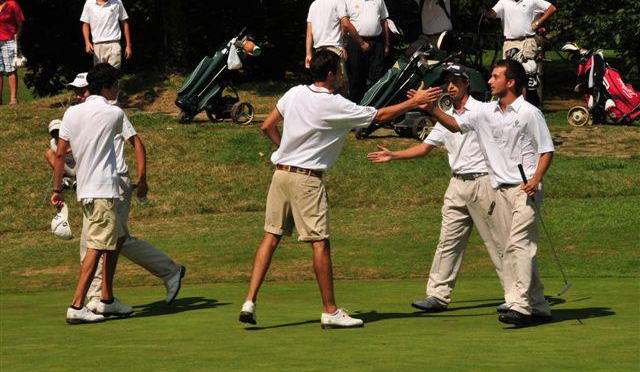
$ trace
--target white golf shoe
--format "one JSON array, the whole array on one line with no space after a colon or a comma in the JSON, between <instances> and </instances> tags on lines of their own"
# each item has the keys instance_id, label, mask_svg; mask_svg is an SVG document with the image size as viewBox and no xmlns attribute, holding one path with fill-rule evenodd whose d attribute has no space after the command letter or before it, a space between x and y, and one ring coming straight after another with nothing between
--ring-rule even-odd
<instances>
[{"instance_id":1,"label":"white golf shoe","mask_svg":"<svg viewBox=\"0 0 640 372\"><path fill-rule=\"evenodd\" d=\"M79 310L69 307L67 311L66 318L66 322L70 324L75 324L90 323L101 322L105 320L105 317L102 315L95 314L89 310L85 305L83 308Z\"/></svg>"},{"instance_id":2,"label":"white golf shoe","mask_svg":"<svg viewBox=\"0 0 640 372\"><path fill-rule=\"evenodd\" d=\"M86 303L85 307L89 310L94 313L97 313L98 308L100 301L100 299L95 297Z\"/></svg>"},{"instance_id":3,"label":"white golf shoe","mask_svg":"<svg viewBox=\"0 0 640 372\"><path fill-rule=\"evenodd\" d=\"M101 314L106 317L107 316L130 316L133 312L133 308L129 306L125 305L118 301L118 299L114 298L112 303L106 305L103 301L98 302L98 307L97 305L96 313Z\"/></svg>"},{"instance_id":4,"label":"white golf shoe","mask_svg":"<svg viewBox=\"0 0 640 372\"><path fill-rule=\"evenodd\" d=\"M181 266L179 271L175 273L175 274L165 281L166 293L166 297L165 301L169 304L173 302L173 301L177 296L181 288L181 283L182 279L185 275L186 269L184 266Z\"/></svg>"},{"instance_id":5,"label":"white golf shoe","mask_svg":"<svg viewBox=\"0 0 640 372\"><path fill-rule=\"evenodd\" d=\"M322 329L343 328L356 328L365 326L363 320L355 318L350 317L344 309L339 309L333 314L322 313L321 318L321 325Z\"/></svg>"},{"instance_id":6,"label":"white golf shoe","mask_svg":"<svg viewBox=\"0 0 640 372\"><path fill-rule=\"evenodd\" d=\"M254 302L250 301L245 301L242 306L241 311L239 317L239 321L243 323L247 323L255 325L257 322L256 310L256 306Z\"/></svg>"}]
</instances>

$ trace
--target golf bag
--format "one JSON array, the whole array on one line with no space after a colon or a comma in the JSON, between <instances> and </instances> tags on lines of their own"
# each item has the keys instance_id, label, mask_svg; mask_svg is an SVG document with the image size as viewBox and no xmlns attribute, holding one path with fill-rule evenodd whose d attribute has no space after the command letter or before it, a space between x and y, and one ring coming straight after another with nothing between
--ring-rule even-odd
<instances>
[{"instance_id":1,"label":"golf bag","mask_svg":"<svg viewBox=\"0 0 640 372\"><path fill-rule=\"evenodd\" d=\"M640 94L630 84L625 84L617 70L609 66L604 57L602 51L594 52L578 48L575 44L568 43L561 50L568 52L571 60L578 64L576 92L584 93L587 107L578 106L571 109L568 118L570 124L576 126L586 125L590 116L597 120L608 121L617 124L629 124L640 118Z\"/></svg>"},{"instance_id":2,"label":"golf bag","mask_svg":"<svg viewBox=\"0 0 640 372\"><path fill-rule=\"evenodd\" d=\"M541 80L538 71L538 65L542 60L542 50L537 45L533 38L525 40L522 50L517 48L513 48L506 51L505 56L508 59L512 59L522 64L525 70L527 79L526 90L526 100L530 103L537 107L541 106L540 98L537 91L541 84Z\"/></svg>"},{"instance_id":3,"label":"golf bag","mask_svg":"<svg viewBox=\"0 0 640 372\"><path fill-rule=\"evenodd\" d=\"M425 46L418 49L408 60L402 56L388 72L368 90L359 104L365 106L372 106L378 109L384 107L396 104L406 99L406 94L409 89L417 89L422 81L425 88L444 84L441 75L443 71L452 61L455 54L442 56L442 52L433 47ZM436 121L432 117L421 111L411 111L388 124L379 124L373 123L365 128L357 128L355 137L362 140L381 127L392 128L400 137L410 137L422 139L426 137ZM486 85L482 76L478 71L470 69L471 73L470 91L480 99L485 100ZM450 108L453 103L450 97L445 94L440 98L438 105L444 110Z\"/></svg>"},{"instance_id":4,"label":"golf bag","mask_svg":"<svg viewBox=\"0 0 640 372\"><path fill-rule=\"evenodd\" d=\"M232 73L242 68L242 61L248 56L258 56L261 51L260 46L256 45L252 37L247 35L243 37L244 28L240 34L226 43L211 57L207 56L202 59L195 69L184 81L178 93L175 103L181 110L179 117L180 123L188 123L199 113L204 110L211 121L216 122L230 118L236 123L243 125L249 124L252 120L255 112L254 107L248 102L240 102L238 94L232 82ZM222 96L226 88L230 88L233 95Z\"/></svg>"}]
</instances>

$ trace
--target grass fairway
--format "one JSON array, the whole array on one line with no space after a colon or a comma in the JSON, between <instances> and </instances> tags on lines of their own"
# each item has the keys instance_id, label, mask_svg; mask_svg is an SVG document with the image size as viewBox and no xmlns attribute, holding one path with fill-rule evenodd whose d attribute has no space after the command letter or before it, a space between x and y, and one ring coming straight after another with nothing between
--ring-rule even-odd
<instances>
[{"instance_id":1,"label":"grass fairway","mask_svg":"<svg viewBox=\"0 0 640 372\"><path fill-rule=\"evenodd\" d=\"M94 371L324 371L328 370L361 371L397 371L420 370L473 371L509 370L530 371L630 371L638 369L638 281L634 279L575 279L573 289L562 297L552 299L554 323L517 330L497 322L495 308L501 301L501 290L494 279L464 279L460 281L451 311L429 315L415 311L407 304L421 296L425 284L420 280L336 282L339 303L367 322L364 329L342 330L321 330L319 323L319 296L314 282L267 283L259 301L257 327L247 327L236 320L245 289L244 283L186 287L172 308L158 301L164 293L158 288L126 288L119 292L127 303L135 304L136 316L94 325L69 326L64 323L60 304L69 300L70 291L7 295L2 296L2 371L64 371L90 369ZM547 288L560 288L563 284L558 280L547 280Z\"/></svg>"}]
</instances>

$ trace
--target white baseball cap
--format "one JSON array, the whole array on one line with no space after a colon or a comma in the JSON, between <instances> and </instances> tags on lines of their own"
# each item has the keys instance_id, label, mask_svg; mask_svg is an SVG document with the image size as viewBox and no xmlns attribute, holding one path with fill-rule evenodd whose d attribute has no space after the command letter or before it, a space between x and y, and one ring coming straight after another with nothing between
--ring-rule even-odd
<instances>
[{"instance_id":1,"label":"white baseball cap","mask_svg":"<svg viewBox=\"0 0 640 372\"><path fill-rule=\"evenodd\" d=\"M50 133L55 130L59 130L62 123L63 122L59 119L53 119L48 125L48 129L49 133Z\"/></svg>"},{"instance_id":2,"label":"white baseball cap","mask_svg":"<svg viewBox=\"0 0 640 372\"><path fill-rule=\"evenodd\" d=\"M82 72L84 73L79 73L71 83L67 84L67 87L82 88L86 87L88 86L87 77L87 72Z\"/></svg>"},{"instance_id":3,"label":"white baseball cap","mask_svg":"<svg viewBox=\"0 0 640 372\"><path fill-rule=\"evenodd\" d=\"M72 234L68 220L68 209L66 205L67 204L63 204L58 213L54 217L51 222L51 231L59 238L67 240L72 238Z\"/></svg>"}]
</instances>

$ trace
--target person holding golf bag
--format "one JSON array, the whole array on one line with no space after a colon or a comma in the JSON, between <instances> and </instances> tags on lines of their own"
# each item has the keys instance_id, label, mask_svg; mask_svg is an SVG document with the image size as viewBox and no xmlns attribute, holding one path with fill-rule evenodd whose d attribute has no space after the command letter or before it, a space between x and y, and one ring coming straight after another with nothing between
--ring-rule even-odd
<instances>
[{"instance_id":1,"label":"person holding golf bag","mask_svg":"<svg viewBox=\"0 0 640 372\"><path fill-rule=\"evenodd\" d=\"M380 151L369 153L367 157L371 162L378 163L426 156L435 148L444 144L448 153L449 163L453 174L444 197L444 204L442 208L442 223L439 241L432 264L426 290L427 298L412 303L413 307L429 312L434 312L446 310L451 301L451 294L454 288L472 228L475 225L484 242L502 286L502 260L503 248L495 234L495 223L492 216L495 205L495 193L490 184L487 167L475 132L468 132L464 134L450 132L440 124L436 124L423 143L404 150L393 151L378 145ZM468 69L459 64L452 64L443 73L448 89L448 93L453 100L453 107L446 112L456 118L465 118L481 104L468 94L470 81Z\"/></svg>"},{"instance_id":2,"label":"person holding golf bag","mask_svg":"<svg viewBox=\"0 0 640 372\"><path fill-rule=\"evenodd\" d=\"M524 100L521 94L526 80L526 73L521 64L513 60L501 60L494 66L489 83L493 95L499 97L498 101L480 104L478 108L465 117L454 117L446 114L433 104L428 109L442 125L451 131L464 133L475 131L489 171L492 185L496 190L496 206L494 212L497 222L495 232L499 236L498 243L504 244L503 267L503 278L507 311L499 316L499 321L520 326L552 320L549 305L544 296L544 289L539 275L536 257L539 236L536 221L542 199L542 179L551 165L554 149L553 142L544 117L541 111ZM519 170L521 165L529 182L524 182ZM438 91L439 87L428 90Z\"/></svg>"},{"instance_id":3,"label":"person holding golf bag","mask_svg":"<svg viewBox=\"0 0 640 372\"><path fill-rule=\"evenodd\" d=\"M259 289L268 270L273 254L283 235L290 235L295 227L299 235L298 240L310 243L313 253L313 266L320 289L323 305L321 328L351 328L364 326L363 320L351 318L344 310L337 307L334 297L332 265L330 251L329 213L328 200L323 181L323 173L333 165L341 151L347 135L353 128L367 126L373 122L384 122L415 108L437 99L437 92L430 94L420 88L412 98L399 104L377 110L372 107L359 106L336 93L342 79L339 56L330 51L322 50L315 53L310 62L310 71L315 84L297 86L286 92L260 128L278 148L270 157L276 168L273 175L266 203L264 237L256 252L248 292L239 316L240 323L256 324L256 309L255 304ZM276 126L283 121L284 125L282 135Z\"/></svg>"}]
</instances>

